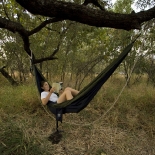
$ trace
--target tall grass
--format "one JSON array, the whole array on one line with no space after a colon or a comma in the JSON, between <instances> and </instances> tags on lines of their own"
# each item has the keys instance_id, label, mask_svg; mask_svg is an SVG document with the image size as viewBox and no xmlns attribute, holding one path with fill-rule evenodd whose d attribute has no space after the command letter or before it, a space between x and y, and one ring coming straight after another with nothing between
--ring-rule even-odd
<instances>
[{"instance_id":1,"label":"tall grass","mask_svg":"<svg viewBox=\"0 0 155 155\"><path fill-rule=\"evenodd\" d=\"M61 141L57 144L52 143L49 138L51 134L55 131L55 121L49 111L45 111L40 102L39 95L34 82L16 87L12 87L4 78L0 77L0 154L5 155L33 155L37 154L44 155L127 155L155 155L155 89L151 85L147 86L144 82L130 87L126 87L120 96L117 102L115 102L125 83L123 78L114 76L108 80L88 106L78 114L64 114L63 122L59 127L64 130Z\"/></svg>"},{"instance_id":2,"label":"tall grass","mask_svg":"<svg viewBox=\"0 0 155 155\"><path fill-rule=\"evenodd\" d=\"M42 148L40 143L35 136L31 137L28 137L31 135L28 135L26 130L25 129L18 126L17 123L13 123L15 122L8 119L6 123L5 124L3 123L1 127L1 142L0 151L2 155L22 155L26 154L29 155L33 154L34 155L43 154L45 153L45 149ZM11 117L10 119L12 119Z\"/></svg>"}]
</instances>

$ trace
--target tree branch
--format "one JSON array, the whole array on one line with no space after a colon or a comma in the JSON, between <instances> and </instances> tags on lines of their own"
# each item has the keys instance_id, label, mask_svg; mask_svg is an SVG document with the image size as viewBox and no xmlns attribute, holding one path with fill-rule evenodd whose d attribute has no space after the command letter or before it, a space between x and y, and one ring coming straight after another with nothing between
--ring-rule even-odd
<instances>
[{"instance_id":1,"label":"tree branch","mask_svg":"<svg viewBox=\"0 0 155 155\"><path fill-rule=\"evenodd\" d=\"M24 47L24 48L28 55L31 55L31 51L29 47L30 45L28 35L28 31L26 30L25 29L20 23L14 22L1 17L0 18L0 28L3 28L8 30L14 33L17 32L18 32L22 39L23 39ZM34 55L33 56L34 58Z\"/></svg>"},{"instance_id":2,"label":"tree branch","mask_svg":"<svg viewBox=\"0 0 155 155\"><path fill-rule=\"evenodd\" d=\"M16 2L17 2L26 9L33 14L38 15L40 15L53 18L54 17L78 22L92 26L101 27L106 27L120 29L128 30L135 29L140 29L142 23L150 20L154 18L155 18L155 6L151 9L144 11L138 12L140 13L123 14L106 11L99 10L90 8L86 6L77 4L77 3L66 2L54 0L47 0L49 1L43 0L37 0L33 1L29 0L16 0Z\"/></svg>"},{"instance_id":3,"label":"tree branch","mask_svg":"<svg viewBox=\"0 0 155 155\"><path fill-rule=\"evenodd\" d=\"M57 47L51 55L45 58L37 59L35 57L30 48L29 37L29 36L34 34L35 33L36 33L46 26L47 24L63 20L61 19L55 18L44 21L44 22L34 29L30 31L27 31L20 23L14 22L4 18L0 17L0 28L3 28L8 30L14 33L17 32L21 37L23 41L24 45L24 49L30 57L32 52L33 63L39 63L43 61L58 59L57 58L53 56L59 51L60 43L62 41L59 42Z\"/></svg>"},{"instance_id":4,"label":"tree branch","mask_svg":"<svg viewBox=\"0 0 155 155\"><path fill-rule=\"evenodd\" d=\"M59 58L55 57L55 56L59 50L60 48L60 46L62 42L64 34L66 33L69 28L73 23L70 23L66 29L64 29L60 35L60 38L58 44L56 48L52 53L51 55L45 58L37 59L34 60L34 64L49 60L54 60Z\"/></svg>"},{"instance_id":5,"label":"tree branch","mask_svg":"<svg viewBox=\"0 0 155 155\"><path fill-rule=\"evenodd\" d=\"M24 29L24 28L20 23L14 22L10 20L0 17L0 28L3 28L8 30L14 33L17 32L23 35L28 35L28 31Z\"/></svg>"},{"instance_id":6,"label":"tree branch","mask_svg":"<svg viewBox=\"0 0 155 155\"><path fill-rule=\"evenodd\" d=\"M63 30L61 34L60 35L60 39L56 49L54 51L51 56L51 57L55 56L55 54L59 51L60 45L61 45L64 34L66 33L69 28L73 23L70 23L68 27L64 29Z\"/></svg>"},{"instance_id":7,"label":"tree branch","mask_svg":"<svg viewBox=\"0 0 155 155\"><path fill-rule=\"evenodd\" d=\"M54 18L47 20L41 23L39 26L32 30L28 32L28 34L29 36L33 34L38 32L48 24L53 23L64 20L62 19L57 18Z\"/></svg>"},{"instance_id":8,"label":"tree branch","mask_svg":"<svg viewBox=\"0 0 155 155\"><path fill-rule=\"evenodd\" d=\"M84 5L86 6L87 5L90 3L91 3L96 6L100 8L100 9L104 11L106 9L100 5L98 1L99 0L85 0L83 4Z\"/></svg>"},{"instance_id":9,"label":"tree branch","mask_svg":"<svg viewBox=\"0 0 155 155\"><path fill-rule=\"evenodd\" d=\"M6 17L10 20L9 16L6 10L3 0L2 1L3 8L6 16Z\"/></svg>"},{"instance_id":10,"label":"tree branch","mask_svg":"<svg viewBox=\"0 0 155 155\"><path fill-rule=\"evenodd\" d=\"M40 62L46 61L58 59L57 57L52 57L48 56L48 57L37 59L34 60L33 64L42 63Z\"/></svg>"},{"instance_id":11,"label":"tree branch","mask_svg":"<svg viewBox=\"0 0 155 155\"><path fill-rule=\"evenodd\" d=\"M0 71L3 76L13 85L17 86L19 84L8 74L10 73L6 72L4 68L7 66L4 66L0 68Z\"/></svg>"}]
</instances>

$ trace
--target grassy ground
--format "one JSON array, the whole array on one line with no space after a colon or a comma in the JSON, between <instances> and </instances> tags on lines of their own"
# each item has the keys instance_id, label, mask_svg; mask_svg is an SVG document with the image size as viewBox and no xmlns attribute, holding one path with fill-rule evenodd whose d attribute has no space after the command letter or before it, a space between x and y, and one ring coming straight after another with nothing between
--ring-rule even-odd
<instances>
[{"instance_id":1,"label":"grassy ground","mask_svg":"<svg viewBox=\"0 0 155 155\"><path fill-rule=\"evenodd\" d=\"M127 86L115 104L115 102L124 84L123 80L120 78L110 78L106 84L102 88L89 105L84 110L77 114L64 114L63 122L59 127L65 131L59 134L57 138L60 138L59 143L55 144L52 142L55 129L55 123L54 116L46 108L41 105L36 87L33 83L16 87L11 87L9 83L2 77L0 77L0 154L5 155L154 155L155 153L155 88L148 86L143 83L138 84L128 88Z\"/></svg>"}]
</instances>

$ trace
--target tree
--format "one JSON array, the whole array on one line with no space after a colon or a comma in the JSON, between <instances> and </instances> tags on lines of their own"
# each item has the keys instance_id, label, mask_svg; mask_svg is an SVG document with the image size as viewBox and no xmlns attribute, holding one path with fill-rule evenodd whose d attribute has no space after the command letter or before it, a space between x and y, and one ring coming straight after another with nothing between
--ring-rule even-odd
<instances>
[{"instance_id":1,"label":"tree","mask_svg":"<svg viewBox=\"0 0 155 155\"><path fill-rule=\"evenodd\" d=\"M24 50L30 55L31 55L30 42L29 38L33 35L40 31L46 26L51 23L55 23L60 21L69 20L74 21L93 26L100 27L106 27L120 29L128 30L135 29L140 29L142 23L150 20L155 18L155 6L150 9L136 13L132 12L133 13L116 13L111 10L106 9L106 7L102 7L102 10L87 6L90 3L95 4L96 7L99 2L96 0L88 0L81 4L80 3L79 1L67 2L52 0L48 1L42 0L30 1L32 0L15 0L23 7L24 7L24 10L20 7L12 0L11 1L9 6L12 11L16 12L16 14L10 18L9 14L5 7L3 7L5 17L0 17L0 28L6 29L14 33L17 32L21 37L24 43ZM46 17L42 23L35 27L32 27L31 30L27 30L23 25L21 22L22 17L22 14L25 14L28 18L32 17L25 9L26 9L30 12L35 15L41 15ZM43 61L56 59L55 55L59 50L60 45L59 43L57 47L53 52L53 53L46 57L37 60L33 54L34 62L34 63L38 63ZM16 15L17 19L11 19L15 17ZM12 4L14 4L14 7L11 7ZM5 2L9 4L8 0ZM3 0L1 4L4 4Z\"/></svg>"},{"instance_id":2,"label":"tree","mask_svg":"<svg viewBox=\"0 0 155 155\"><path fill-rule=\"evenodd\" d=\"M134 11L128 14L120 13L114 13L113 11L109 11L105 9L105 8L101 10L88 7L84 5L86 1L86 5L87 4L92 3L97 5L98 4L99 4L97 0L85 0L83 4L78 3L75 3L75 1L71 2L67 2L55 0L48 0L50 1L42 0L36 0L32 2L31 0L16 0L20 5L30 12L35 15L40 15L53 18L56 18L60 20L69 20L74 21L93 26L100 27L108 27L112 28L128 30L135 29L140 29L142 23L150 20L154 18L155 18L155 6L152 6L152 8L147 10L148 11L141 11L137 13L134 12Z\"/></svg>"},{"instance_id":3,"label":"tree","mask_svg":"<svg viewBox=\"0 0 155 155\"><path fill-rule=\"evenodd\" d=\"M22 46L24 49L28 55L32 55L33 59L33 63L41 63L40 67L43 61L52 60L56 60L58 57L63 56L61 60L65 60L61 64L61 66L65 66L66 62L71 60L73 55L78 55L80 59L74 59L77 61L69 64L67 70L70 71L75 71L78 75L78 68L75 69L75 67L69 68L71 65L75 66L75 63L83 64L84 66L94 61L97 57L102 56L114 58L115 54L117 57L117 52L115 52L113 48L115 46L110 46L111 49L109 49L109 45L104 42L109 39L102 40L100 36L100 30L103 31L105 26L106 27L118 29L129 30L124 33L132 32L131 30L137 29L141 29L141 25L145 22L154 20L154 4L151 6L152 8L146 11L141 11L137 13L133 12L130 10L127 12L122 12L116 11L111 8L109 4L110 0L105 1L93 0L87 0L83 1L79 0L65 0L61 1L55 0L48 0L50 1L40 0L33 1L27 0L2 0L0 3L0 14L1 12L0 21L0 28L7 31L0 31L0 36L2 33L3 39L10 43L5 42L5 51L9 54L10 61L13 53L14 54L18 55L19 61L13 64L19 67L18 68L23 64L27 64L24 58L22 52L23 52ZM77 42L76 38L72 37L73 33L69 34L68 30L73 23L81 26L84 31L78 29L78 33L83 37L78 44L74 47ZM19 56L18 54L17 47L12 49L13 45L8 38L15 39L18 35L20 42L14 41L20 48ZM86 57L83 55L87 53L94 56L92 59L87 62L82 60L82 54L86 61ZM87 42L90 42L91 45L95 45L100 42L100 46L94 46L96 50L95 52L91 46L88 47L87 52L84 46L88 46ZM65 74L66 68L54 65L57 68L61 69L63 74L64 72ZM81 48L79 53L77 52L76 54L72 53L73 49L78 49ZM101 52L100 48L103 48L106 47L106 52ZM111 40L114 29L110 29L111 33L110 40ZM8 31L12 32L7 35L3 35L3 33L9 32ZM90 40L90 31L94 32ZM21 39L25 45L21 46ZM87 33L89 37L85 39L83 36L87 37ZM115 43L116 46L121 44L119 43ZM72 31L76 30L72 26ZM6 45L11 45L11 49ZM66 53L63 53L63 49L65 49ZM64 58L66 54L69 58ZM129 1L124 0L126 4ZM22 65L21 72L24 69ZM87 26L90 30L87 31ZM7 57L6 61L9 60ZM99 31L94 31L98 29ZM46 64L47 68L49 66ZM104 35L101 37L105 37ZM112 51L111 53L108 51Z\"/></svg>"}]
</instances>

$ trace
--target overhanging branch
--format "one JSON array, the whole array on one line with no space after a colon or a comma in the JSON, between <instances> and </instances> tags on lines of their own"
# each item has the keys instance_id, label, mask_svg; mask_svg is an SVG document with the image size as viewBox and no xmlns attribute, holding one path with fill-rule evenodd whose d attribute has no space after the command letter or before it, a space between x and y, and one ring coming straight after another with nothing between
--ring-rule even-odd
<instances>
[{"instance_id":1,"label":"overhanging branch","mask_svg":"<svg viewBox=\"0 0 155 155\"><path fill-rule=\"evenodd\" d=\"M106 27L120 29L128 30L135 29L140 29L142 23L150 20L154 18L155 18L155 6L151 9L137 13L132 14L125 14L117 13L90 8L86 6L75 3L53 0L34 0L36 1L28 0L16 0L16 2L17 2L26 9L33 14L38 15L40 15L53 18L54 17L69 20L74 21L92 26L101 27Z\"/></svg>"},{"instance_id":2,"label":"overhanging branch","mask_svg":"<svg viewBox=\"0 0 155 155\"><path fill-rule=\"evenodd\" d=\"M48 24L53 23L64 20L62 19L57 18L54 18L47 20L41 23L39 26L32 30L28 32L28 34L29 36L33 34L38 32Z\"/></svg>"},{"instance_id":3,"label":"overhanging branch","mask_svg":"<svg viewBox=\"0 0 155 155\"><path fill-rule=\"evenodd\" d=\"M61 39L60 40L57 47L50 56L46 57L47 58L36 59L30 48L29 36L34 34L38 32L48 24L60 21L62 21L62 19L54 18L47 20L43 22L37 27L30 31L27 31L20 23L14 22L4 18L0 17L0 28L3 28L8 30L14 33L17 32L21 37L23 41L24 45L24 49L30 57L32 53L33 63L39 63L44 61L58 59L55 56L56 53L58 52L60 47ZM67 29L63 31L61 35L65 33Z\"/></svg>"}]
</instances>

